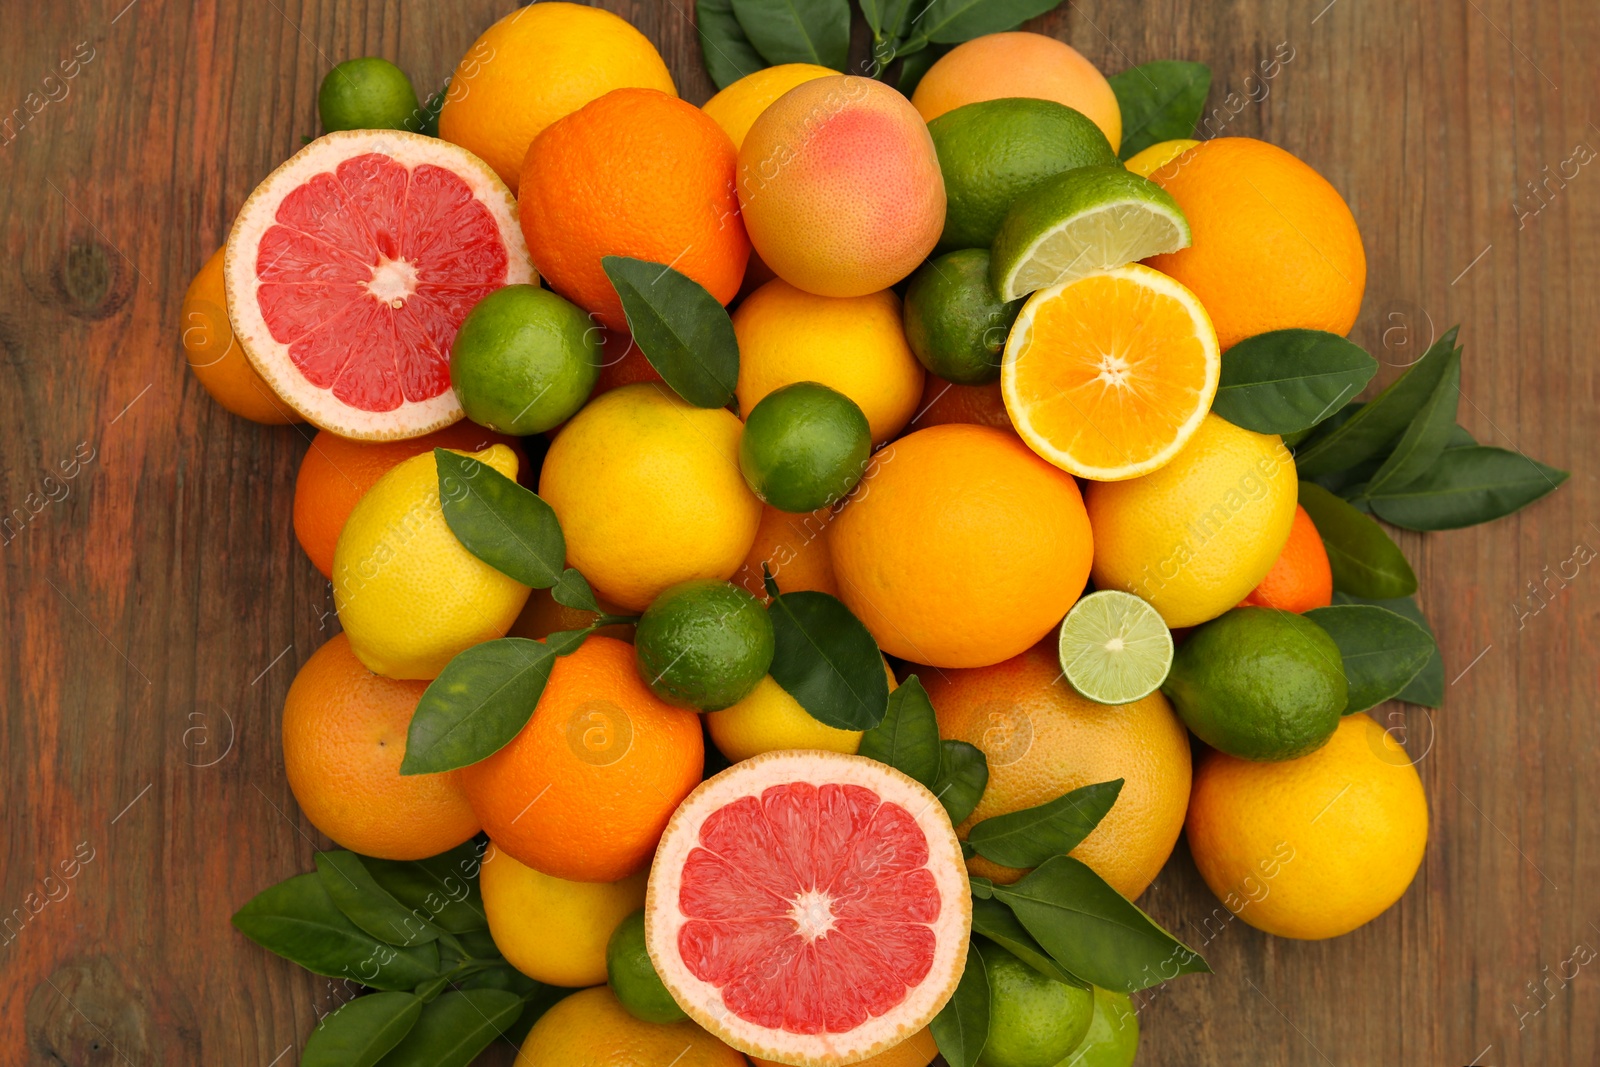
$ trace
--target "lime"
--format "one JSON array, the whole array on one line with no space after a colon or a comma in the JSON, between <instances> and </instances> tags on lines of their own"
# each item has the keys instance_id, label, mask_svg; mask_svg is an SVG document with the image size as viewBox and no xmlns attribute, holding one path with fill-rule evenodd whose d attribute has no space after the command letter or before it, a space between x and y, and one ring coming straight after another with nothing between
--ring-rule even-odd
<instances>
[{"instance_id":1,"label":"lime","mask_svg":"<svg viewBox=\"0 0 1600 1067\"><path fill-rule=\"evenodd\" d=\"M807 514L839 500L854 487L864 472L871 448L871 433L867 417L853 400L836 390L816 382L806 381L783 386L762 398L747 415L739 447L739 466L749 487L761 500L782 511Z\"/></svg>"},{"instance_id":2,"label":"lime","mask_svg":"<svg viewBox=\"0 0 1600 1067\"><path fill-rule=\"evenodd\" d=\"M1045 179L1070 169L1090 165L1119 166L1117 155L1099 127L1082 113L1056 102L1038 99L1006 98L971 103L942 114L928 124L945 181L947 200L945 223L937 251L990 246L1012 202Z\"/></svg>"},{"instance_id":3,"label":"lime","mask_svg":"<svg viewBox=\"0 0 1600 1067\"><path fill-rule=\"evenodd\" d=\"M1081 598L1069 611L1060 628L1058 647L1062 669L1069 683L1083 696L1100 704L1120 705L1139 700L1158 689L1166 678L1173 659L1174 647L1170 631L1155 608L1137 595L1118 590L1101 590Z\"/></svg>"},{"instance_id":4,"label":"lime","mask_svg":"<svg viewBox=\"0 0 1600 1067\"><path fill-rule=\"evenodd\" d=\"M405 72L383 58L368 56L348 60L333 67L322 81L318 95L318 110L324 130L328 132L357 129L411 129L421 112L416 94Z\"/></svg>"},{"instance_id":5,"label":"lime","mask_svg":"<svg viewBox=\"0 0 1600 1067\"><path fill-rule=\"evenodd\" d=\"M1213 748L1242 759L1266 761L1292 760L1321 748L1337 728L1347 701L1347 684L1341 655L1332 638L1313 622L1290 612L1261 608L1236 608L1197 628L1178 650L1163 689L1190 730Z\"/></svg>"},{"instance_id":6,"label":"lime","mask_svg":"<svg viewBox=\"0 0 1600 1067\"><path fill-rule=\"evenodd\" d=\"M766 610L751 593L728 582L714 579L694 579L666 588L640 616L635 635L636 660L641 676L656 695L674 705L709 711L730 707L749 694L766 675L774 653L774 631Z\"/></svg>"},{"instance_id":7,"label":"lime","mask_svg":"<svg viewBox=\"0 0 1600 1067\"><path fill-rule=\"evenodd\" d=\"M1049 978L994 943L984 940L980 946L990 993L989 1034L978 1062L983 1067L1052 1067L1070 1054L1086 1035L1093 1015L1093 995L1091 990Z\"/></svg>"},{"instance_id":8,"label":"lime","mask_svg":"<svg viewBox=\"0 0 1600 1067\"><path fill-rule=\"evenodd\" d=\"M487 295L474 306L462 324L451 351L451 380L466 416L478 424L505 434L524 436L544 432L566 421L586 402L599 376L601 333L580 308L557 295L531 284L505 286Z\"/></svg>"},{"instance_id":9,"label":"lime","mask_svg":"<svg viewBox=\"0 0 1600 1067\"><path fill-rule=\"evenodd\" d=\"M976 385L994 381L1000 375L1001 356L1011 325L1021 308L1023 301L1003 302L995 294L989 279L990 255L987 249L973 248L952 252L927 262L913 276L906 291L903 316L906 339L917 358L930 373L959 384Z\"/></svg>"},{"instance_id":10,"label":"lime","mask_svg":"<svg viewBox=\"0 0 1600 1067\"><path fill-rule=\"evenodd\" d=\"M688 1017L664 986L656 971L647 951L644 928L644 913L642 909L632 913L620 923L609 939L606 952L607 981L616 998L628 1012L637 1018L650 1023L667 1024L682 1020Z\"/></svg>"},{"instance_id":11,"label":"lime","mask_svg":"<svg viewBox=\"0 0 1600 1067\"><path fill-rule=\"evenodd\" d=\"M1139 1023L1128 995L1094 987L1093 1014L1088 1031L1080 1044L1056 1067L1131 1067L1135 1060L1139 1041Z\"/></svg>"},{"instance_id":12,"label":"lime","mask_svg":"<svg viewBox=\"0 0 1600 1067\"><path fill-rule=\"evenodd\" d=\"M993 243L992 278L999 297L1009 300L1100 271L1187 247L1191 240L1190 225L1173 197L1153 182L1119 167L1093 166L1067 171L1039 184L1012 204Z\"/></svg>"}]
</instances>

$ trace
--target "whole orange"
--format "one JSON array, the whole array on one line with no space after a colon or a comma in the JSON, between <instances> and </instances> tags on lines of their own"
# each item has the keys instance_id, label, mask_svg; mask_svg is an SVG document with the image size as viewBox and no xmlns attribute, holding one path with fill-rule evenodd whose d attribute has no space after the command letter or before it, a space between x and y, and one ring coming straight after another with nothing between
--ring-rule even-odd
<instances>
[{"instance_id":1,"label":"whole orange","mask_svg":"<svg viewBox=\"0 0 1600 1067\"><path fill-rule=\"evenodd\" d=\"M926 379L922 397L910 428L917 429L950 423L968 423L1009 430L1012 426L998 381L979 385L956 384L931 374Z\"/></svg>"},{"instance_id":2,"label":"whole orange","mask_svg":"<svg viewBox=\"0 0 1600 1067\"><path fill-rule=\"evenodd\" d=\"M1236 137L1207 140L1186 152L1151 177L1178 201L1191 226L1192 244L1179 252L1151 257L1148 264L1178 280L1196 294L1210 314L1222 349L1257 334L1288 328L1319 329L1347 335L1358 315L1366 281L1366 262L1361 235L1349 208L1336 189L1311 167L1283 149L1255 139Z\"/></svg>"},{"instance_id":3,"label":"whole orange","mask_svg":"<svg viewBox=\"0 0 1600 1067\"><path fill-rule=\"evenodd\" d=\"M547 127L530 145L522 167L518 198L521 225L535 265L551 287L594 315L608 328L626 332L628 325L618 296L602 266L602 257L616 255L668 265L699 283L724 305L737 295L750 251L734 187L735 150L726 133L699 108L654 89L616 89Z\"/></svg>"},{"instance_id":4,"label":"whole orange","mask_svg":"<svg viewBox=\"0 0 1600 1067\"><path fill-rule=\"evenodd\" d=\"M434 856L471 838L481 828L463 789L459 771L401 776L399 768L405 753L409 723L428 682L395 680L374 674L357 660L342 632L318 648L297 673L285 700L281 726L285 768L291 791L310 822L341 846L362 854L390 860L414 860Z\"/></svg>"},{"instance_id":5,"label":"whole orange","mask_svg":"<svg viewBox=\"0 0 1600 1067\"><path fill-rule=\"evenodd\" d=\"M575 652L557 659L530 721L504 748L461 772L471 805L496 845L525 865L548 875L575 881L616 882L646 866L676 805L701 781L704 753L699 716L659 701L639 677L632 645L608 637L590 636Z\"/></svg>"},{"instance_id":6,"label":"whole orange","mask_svg":"<svg viewBox=\"0 0 1600 1067\"><path fill-rule=\"evenodd\" d=\"M985 751L990 777L981 802L957 832L963 837L978 821L1044 803L1081 786L1121 778L1125 782L1113 807L1094 831L1072 852L1130 900L1142 893L1166 862L1183 827L1191 785L1191 756L1187 731L1159 691L1127 706L1100 705L1080 696L1063 680L1054 641L1046 641L1003 663L977 669L932 671L921 674L937 714L941 737L967 741ZM1023 873L976 856L968 862L971 873L1012 883Z\"/></svg>"},{"instance_id":7,"label":"whole orange","mask_svg":"<svg viewBox=\"0 0 1600 1067\"><path fill-rule=\"evenodd\" d=\"M181 339L191 372L216 402L233 414L262 424L279 425L304 421L298 412L285 403L256 371L235 338L228 315L223 270L225 246L214 252L191 282L181 307Z\"/></svg>"},{"instance_id":8,"label":"whole orange","mask_svg":"<svg viewBox=\"0 0 1600 1067\"><path fill-rule=\"evenodd\" d=\"M765 602L768 598L763 579L763 564L778 584L781 592L817 591L838 595L828 543L828 525L832 517L832 509L826 508L807 514L788 513L764 504L755 539L745 562L730 580Z\"/></svg>"},{"instance_id":9,"label":"whole orange","mask_svg":"<svg viewBox=\"0 0 1600 1067\"><path fill-rule=\"evenodd\" d=\"M517 439L494 433L464 419L449 427L421 437L389 441L357 441L338 436L326 430L318 431L302 460L296 482L293 509L293 524L297 539L316 569L326 577L331 577L335 545L354 506L381 476L404 460L440 447L474 453L496 443L508 444L523 459L522 447Z\"/></svg>"},{"instance_id":10,"label":"whole orange","mask_svg":"<svg viewBox=\"0 0 1600 1067\"><path fill-rule=\"evenodd\" d=\"M840 596L888 654L937 667L978 667L1007 659L1027 649L1056 626L1084 590L1093 553L1091 529L1075 479L1037 456L1013 434L989 427L951 424L920 429L877 452L857 489L832 524L829 541Z\"/></svg>"},{"instance_id":11,"label":"whole orange","mask_svg":"<svg viewBox=\"0 0 1600 1067\"><path fill-rule=\"evenodd\" d=\"M1333 587L1330 562L1321 537L1306 510L1297 505L1288 540L1279 556L1264 579L1244 600L1240 606L1260 606L1298 613L1332 604Z\"/></svg>"}]
</instances>

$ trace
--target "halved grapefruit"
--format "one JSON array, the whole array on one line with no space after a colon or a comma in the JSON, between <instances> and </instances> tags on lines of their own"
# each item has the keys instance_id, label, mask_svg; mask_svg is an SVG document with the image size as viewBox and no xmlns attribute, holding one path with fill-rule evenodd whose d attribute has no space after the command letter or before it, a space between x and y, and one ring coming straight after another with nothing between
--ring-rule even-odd
<instances>
[{"instance_id":1,"label":"halved grapefruit","mask_svg":"<svg viewBox=\"0 0 1600 1067\"><path fill-rule=\"evenodd\" d=\"M234 224L225 251L227 305L235 334L252 364L277 393L311 423L344 437L373 440L417 437L457 421L463 414L449 381L449 353L460 323L479 298L507 284L537 281L517 220L515 200L493 170L470 152L441 140L405 131L339 131L313 141L270 174L247 199Z\"/></svg>"},{"instance_id":2,"label":"halved grapefruit","mask_svg":"<svg viewBox=\"0 0 1600 1067\"><path fill-rule=\"evenodd\" d=\"M771 752L743 761L701 784L676 810L658 846L646 897L646 937L649 954L668 990L690 1016L729 1045L750 1055L808 1067L854 1064L906 1040L926 1026L954 992L964 966L971 919L970 890L958 840L943 807L928 789L886 764L855 755L793 750Z\"/></svg>"}]
</instances>

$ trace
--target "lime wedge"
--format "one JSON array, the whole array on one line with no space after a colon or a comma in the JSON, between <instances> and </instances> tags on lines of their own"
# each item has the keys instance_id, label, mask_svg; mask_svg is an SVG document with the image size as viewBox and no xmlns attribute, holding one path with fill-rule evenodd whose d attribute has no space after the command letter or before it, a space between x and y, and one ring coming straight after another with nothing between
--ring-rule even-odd
<instances>
[{"instance_id":1,"label":"lime wedge","mask_svg":"<svg viewBox=\"0 0 1600 1067\"><path fill-rule=\"evenodd\" d=\"M991 278L1001 299L1008 302L1039 290L1160 254L1178 251L1191 243L1190 226L1174 198L1154 182L1117 166L1088 166L1068 170L1040 184L1012 202L992 247Z\"/></svg>"},{"instance_id":2,"label":"lime wedge","mask_svg":"<svg viewBox=\"0 0 1600 1067\"><path fill-rule=\"evenodd\" d=\"M1118 590L1099 590L1080 599L1068 613L1061 627L1058 646L1061 665L1068 682L1084 697L1102 704L1118 705L1134 702L1154 692L1165 680L1173 659L1174 649L1171 633L1154 607L1136 595Z\"/></svg>"}]
</instances>

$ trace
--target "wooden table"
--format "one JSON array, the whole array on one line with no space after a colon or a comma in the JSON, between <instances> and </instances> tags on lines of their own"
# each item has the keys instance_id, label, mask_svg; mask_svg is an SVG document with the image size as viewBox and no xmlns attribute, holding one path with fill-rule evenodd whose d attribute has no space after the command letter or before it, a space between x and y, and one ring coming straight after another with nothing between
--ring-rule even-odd
<instances>
[{"instance_id":1,"label":"wooden table","mask_svg":"<svg viewBox=\"0 0 1600 1067\"><path fill-rule=\"evenodd\" d=\"M6 255L0 274L0 448L5 634L0 653L6 807L0 856L0 1060L8 1064L289 1064L332 990L231 931L229 914L264 885L308 869L322 839L297 810L282 772L276 717L295 669L333 630L330 590L294 545L289 514L305 430L262 428L227 415L184 369L177 314L184 289L256 182L316 131L315 92L333 61L374 52L398 61L422 88L439 84L479 31L510 9L505 0L347 3L324 0L17 2L0 37L0 107L47 105L0 145L0 207ZM1065 38L1108 72L1156 58L1198 58L1214 68L1211 131L1264 137L1307 159L1346 195L1366 240L1371 277L1355 338L1395 368L1457 321L1466 347L1462 422L1479 438L1575 471L1567 487L1523 514L1488 527L1432 536L1403 535L1452 680L1439 713L1379 709L1404 731L1430 796L1434 833L1420 877L1398 907L1352 935L1325 944L1276 940L1223 917L1182 846L1142 905L1205 953L1218 973L1172 983L1144 1008L1142 1065L1574 1065L1600 1062L1600 862L1597 576L1600 512L1596 338L1600 336L1600 163L1600 106L1600 13L1591 0L1238 0L1072 0L1033 27ZM688 100L710 95L687 0L611 0L659 45ZM1269 82L1258 66L1279 51L1292 56ZM75 57L75 78L43 80Z\"/></svg>"}]
</instances>

